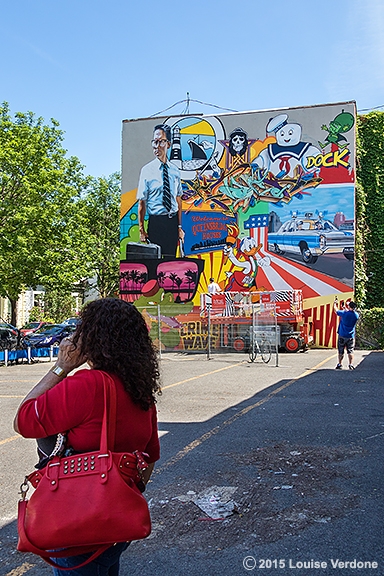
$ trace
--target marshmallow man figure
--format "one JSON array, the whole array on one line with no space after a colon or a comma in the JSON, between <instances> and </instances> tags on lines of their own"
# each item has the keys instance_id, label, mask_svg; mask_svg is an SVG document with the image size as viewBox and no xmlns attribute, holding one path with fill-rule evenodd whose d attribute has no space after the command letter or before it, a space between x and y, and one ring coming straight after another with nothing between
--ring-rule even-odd
<instances>
[{"instance_id":1,"label":"marshmallow man figure","mask_svg":"<svg viewBox=\"0 0 384 576\"><path fill-rule=\"evenodd\" d=\"M278 178L289 177L294 177L295 173L295 168L299 165L303 174L309 174L319 169L314 167L307 169L308 156L316 156L321 153L319 149L314 146L310 143L301 141L302 129L301 125L296 123L288 123L288 114L280 114L270 120L266 128L268 134L275 133L276 139L276 143L270 144L251 163L270 172Z\"/></svg>"}]
</instances>

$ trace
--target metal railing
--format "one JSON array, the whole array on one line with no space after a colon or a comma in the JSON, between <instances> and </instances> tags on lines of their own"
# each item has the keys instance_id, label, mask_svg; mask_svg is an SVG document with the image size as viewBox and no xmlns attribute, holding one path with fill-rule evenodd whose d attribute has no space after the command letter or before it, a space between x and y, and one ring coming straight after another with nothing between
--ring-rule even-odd
<instances>
[{"instance_id":1,"label":"metal railing","mask_svg":"<svg viewBox=\"0 0 384 576\"><path fill-rule=\"evenodd\" d=\"M24 362L25 361L29 364L33 363L36 359L43 358L49 358L51 362L58 354L58 346L49 346L51 347L38 348L34 348L30 347L5 349L0 351L0 364L3 363L5 367L12 363L18 363L20 360Z\"/></svg>"}]
</instances>

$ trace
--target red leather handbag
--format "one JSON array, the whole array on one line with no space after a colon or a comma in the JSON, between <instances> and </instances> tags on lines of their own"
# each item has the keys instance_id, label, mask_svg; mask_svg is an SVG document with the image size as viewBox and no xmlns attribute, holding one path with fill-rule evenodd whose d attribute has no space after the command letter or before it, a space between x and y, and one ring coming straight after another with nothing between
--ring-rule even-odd
<instances>
[{"instance_id":1,"label":"red leather handbag","mask_svg":"<svg viewBox=\"0 0 384 576\"><path fill-rule=\"evenodd\" d=\"M137 485L141 482L141 471L147 467L143 453L115 453L108 449L114 445L117 401L115 383L109 375L102 373L104 381L104 410L100 446L100 451L72 455L68 457L54 457L43 470L38 470L27 476L21 487L21 498L18 509L18 531L19 537L17 549L23 552L31 552L40 556L51 564L55 565L49 558L65 557L95 551L86 563L90 562L110 546L116 543L146 538L151 533L151 522L147 502ZM30 498L26 500L26 493L29 488L28 481L36 489Z\"/></svg>"}]
</instances>

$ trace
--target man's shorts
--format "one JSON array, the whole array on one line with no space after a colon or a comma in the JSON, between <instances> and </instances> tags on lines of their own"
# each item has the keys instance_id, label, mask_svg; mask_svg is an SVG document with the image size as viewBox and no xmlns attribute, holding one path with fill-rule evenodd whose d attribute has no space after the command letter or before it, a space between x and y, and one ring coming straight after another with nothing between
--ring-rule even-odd
<instances>
[{"instance_id":1,"label":"man's shorts","mask_svg":"<svg viewBox=\"0 0 384 576\"><path fill-rule=\"evenodd\" d=\"M338 339L338 349L339 355L343 355L344 353L344 349L346 348L348 354L352 354L354 351L354 339L352 338L346 338L339 336Z\"/></svg>"}]
</instances>

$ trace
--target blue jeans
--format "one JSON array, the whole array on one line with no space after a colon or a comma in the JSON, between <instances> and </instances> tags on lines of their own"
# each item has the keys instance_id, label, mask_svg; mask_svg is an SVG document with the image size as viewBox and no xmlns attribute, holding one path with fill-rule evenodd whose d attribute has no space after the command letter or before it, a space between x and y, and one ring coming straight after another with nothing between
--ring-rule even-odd
<instances>
[{"instance_id":1,"label":"blue jeans","mask_svg":"<svg viewBox=\"0 0 384 576\"><path fill-rule=\"evenodd\" d=\"M109 548L93 561L86 565L77 569L63 571L53 567L53 572L54 576L119 576L120 557L123 551L127 549L129 543L125 542L123 543L119 543ZM78 565L91 556L91 553L63 558L51 559L57 564L65 568L67 568Z\"/></svg>"}]
</instances>

